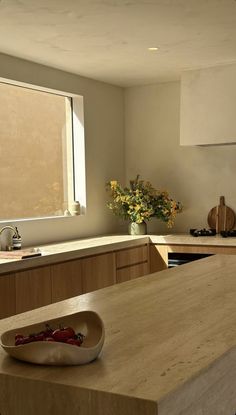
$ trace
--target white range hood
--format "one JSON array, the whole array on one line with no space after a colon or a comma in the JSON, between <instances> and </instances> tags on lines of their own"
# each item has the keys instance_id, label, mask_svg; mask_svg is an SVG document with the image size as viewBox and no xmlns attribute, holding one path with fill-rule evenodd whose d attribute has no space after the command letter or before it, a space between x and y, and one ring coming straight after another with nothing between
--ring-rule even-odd
<instances>
[{"instance_id":1,"label":"white range hood","mask_svg":"<svg viewBox=\"0 0 236 415\"><path fill-rule=\"evenodd\" d=\"M197 70L193 70L184 72L181 78L181 99L180 122L180 145L217 145L236 144L236 64L224 65Z\"/></svg>"}]
</instances>

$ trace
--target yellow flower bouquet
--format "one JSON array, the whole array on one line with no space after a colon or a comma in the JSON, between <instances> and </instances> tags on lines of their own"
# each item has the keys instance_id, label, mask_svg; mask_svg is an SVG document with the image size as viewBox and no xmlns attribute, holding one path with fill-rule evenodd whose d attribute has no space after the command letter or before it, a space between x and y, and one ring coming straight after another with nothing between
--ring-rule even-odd
<instances>
[{"instance_id":1,"label":"yellow flower bouquet","mask_svg":"<svg viewBox=\"0 0 236 415\"><path fill-rule=\"evenodd\" d=\"M175 217L182 209L182 204L170 198L168 192L164 191L158 191L152 186L150 182L141 180L139 179L139 175L137 175L136 179L130 181L130 187L122 187L115 179L107 183L107 189L110 193L110 195L113 200L107 203L108 208L112 210L114 214L135 223L140 224L149 220L150 218L155 217L167 223L168 228L173 226Z\"/></svg>"}]
</instances>

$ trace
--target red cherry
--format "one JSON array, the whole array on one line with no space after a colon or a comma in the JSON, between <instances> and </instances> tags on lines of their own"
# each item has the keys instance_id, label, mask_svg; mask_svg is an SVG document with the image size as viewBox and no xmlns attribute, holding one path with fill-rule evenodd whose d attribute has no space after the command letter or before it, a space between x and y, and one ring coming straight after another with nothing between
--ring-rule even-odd
<instances>
[{"instance_id":1,"label":"red cherry","mask_svg":"<svg viewBox=\"0 0 236 415\"><path fill-rule=\"evenodd\" d=\"M25 336L22 340L22 344L26 344L32 342L36 341L35 340L35 337L32 335L28 336Z\"/></svg>"},{"instance_id":2,"label":"red cherry","mask_svg":"<svg viewBox=\"0 0 236 415\"><path fill-rule=\"evenodd\" d=\"M24 339L22 336L21 338L17 338L15 341L15 346L21 345L24 344Z\"/></svg>"},{"instance_id":3,"label":"red cherry","mask_svg":"<svg viewBox=\"0 0 236 415\"><path fill-rule=\"evenodd\" d=\"M72 338L70 338L66 340L66 343L69 344L79 346L81 346L81 344L80 340Z\"/></svg>"},{"instance_id":4,"label":"red cherry","mask_svg":"<svg viewBox=\"0 0 236 415\"><path fill-rule=\"evenodd\" d=\"M41 332L44 336L45 338L48 337L52 336L53 330L54 329L52 329L48 326L46 326L46 330L45 330Z\"/></svg>"},{"instance_id":5,"label":"red cherry","mask_svg":"<svg viewBox=\"0 0 236 415\"><path fill-rule=\"evenodd\" d=\"M75 332L74 332L73 328L69 327L65 327L63 328L57 329L53 331L52 336L55 340L61 342L65 342L67 339L72 338L75 336Z\"/></svg>"},{"instance_id":6,"label":"red cherry","mask_svg":"<svg viewBox=\"0 0 236 415\"><path fill-rule=\"evenodd\" d=\"M45 338L45 336L43 332L41 332L39 333L34 336L34 341L43 341Z\"/></svg>"},{"instance_id":7,"label":"red cherry","mask_svg":"<svg viewBox=\"0 0 236 415\"><path fill-rule=\"evenodd\" d=\"M76 334L72 327L61 327L53 331L47 323L46 326L46 330L36 333L25 336L19 333L15 334L15 345L23 345L31 342L40 341L64 342L72 345L81 346L84 339L84 335L80 333Z\"/></svg>"},{"instance_id":8,"label":"red cherry","mask_svg":"<svg viewBox=\"0 0 236 415\"><path fill-rule=\"evenodd\" d=\"M24 336L22 334L18 334L18 332L15 336L15 340L20 339L22 339Z\"/></svg>"}]
</instances>

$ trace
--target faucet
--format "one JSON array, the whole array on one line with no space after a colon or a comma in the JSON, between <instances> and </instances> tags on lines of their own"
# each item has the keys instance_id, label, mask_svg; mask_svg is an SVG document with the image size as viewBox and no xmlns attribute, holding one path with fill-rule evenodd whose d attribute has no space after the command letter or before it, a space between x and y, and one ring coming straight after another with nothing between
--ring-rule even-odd
<instances>
[{"instance_id":1,"label":"faucet","mask_svg":"<svg viewBox=\"0 0 236 415\"><path fill-rule=\"evenodd\" d=\"M6 244L5 249L3 250L7 251L11 251L13 247L13 242L12 238L14 237L18 239L20 239L20 237L17 227L13 227L13 226L8 225L1 228L0 233L0 237L1 235L5 230L9 230L13 231L13 234L11 240L11 244Z\"/></svg>"}]
</instances>

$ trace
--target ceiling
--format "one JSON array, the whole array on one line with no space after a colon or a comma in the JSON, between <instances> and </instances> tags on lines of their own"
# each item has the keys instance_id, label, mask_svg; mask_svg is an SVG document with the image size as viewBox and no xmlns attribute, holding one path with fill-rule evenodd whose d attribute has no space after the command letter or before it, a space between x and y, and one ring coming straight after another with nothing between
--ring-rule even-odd
<instances>
[{"instance_id":1,"label":"ceiling","mask_svg":"<svg viewBox=\"0 0 236 415\"><path fill-rule=\"evenodd\" d=\"M184 69L192 69L236 62L236 0L0 0L0 52L15 56L102 81L122 86L140 85L177 80ZM159 47L157 52L149 52L148 47Z\"/></svg>"}]
</instances>

